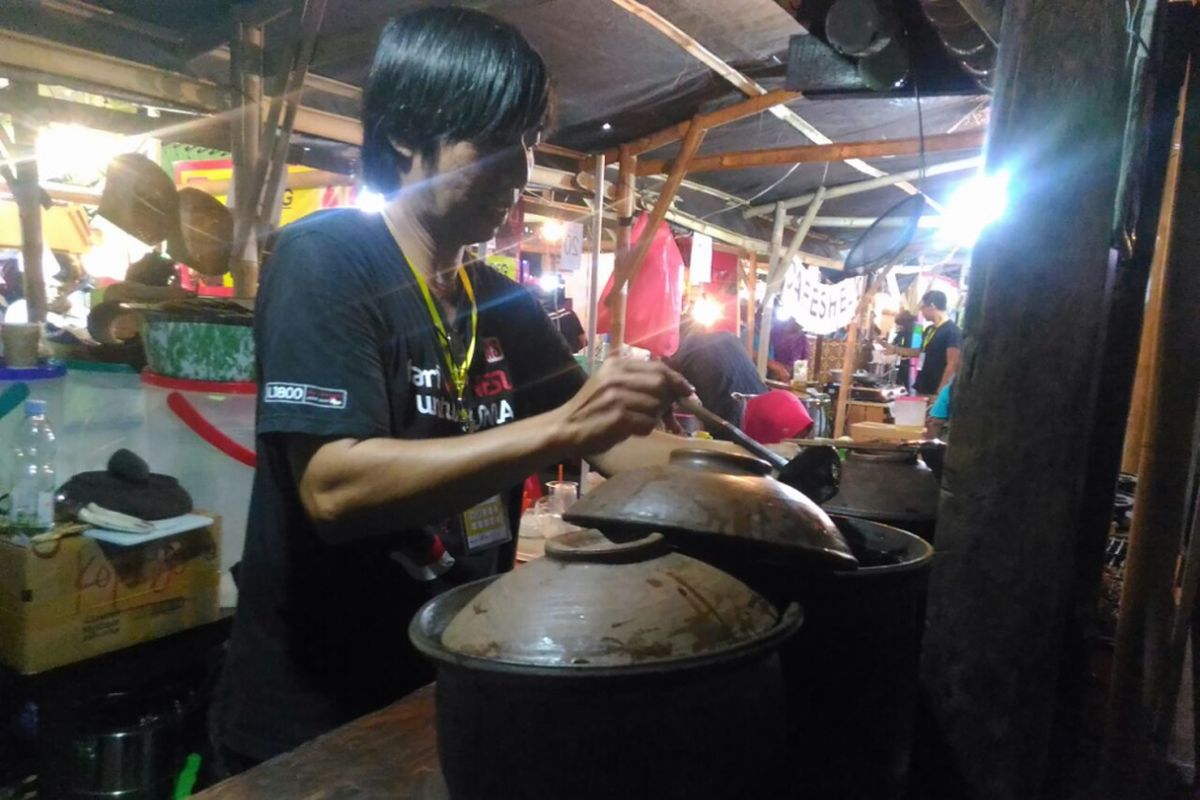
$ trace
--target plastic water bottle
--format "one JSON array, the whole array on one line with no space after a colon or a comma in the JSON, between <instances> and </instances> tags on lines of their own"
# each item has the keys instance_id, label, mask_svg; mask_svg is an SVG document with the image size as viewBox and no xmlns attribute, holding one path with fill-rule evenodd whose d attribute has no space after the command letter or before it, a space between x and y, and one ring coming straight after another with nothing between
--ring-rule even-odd
<instances>
[{"instance_id":1,"label":"plastic water bottle","mask_svg":"<svg viewBox=\"0 0 1200 800\"><path fill-rule=\"evenodd\" d=\"M46 400L30 399L25 402L25 419L14 440L13 455L13 477L10 501L10 519L14 524L44 529L52 528L54 521L54 500L56 485L55 467L56 445L55 436L46 418Z\"/></svg>"}]
</instances>

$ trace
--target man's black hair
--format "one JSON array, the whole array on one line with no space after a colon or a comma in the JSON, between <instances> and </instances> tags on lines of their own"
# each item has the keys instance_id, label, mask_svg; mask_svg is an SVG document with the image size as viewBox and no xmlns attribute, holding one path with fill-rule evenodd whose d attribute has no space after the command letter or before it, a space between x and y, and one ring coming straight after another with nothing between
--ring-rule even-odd
<instances>
[{"instance_id":1,"label":"man's black hair","mask_svg":"<svg viewBox=\"0 0 1200 800\"><path fill-rule=\"evenodd\" d=\"M547 69L542 57L514 27L482 12L456 7L425 8L390 21L383 31L364 90L362 159L365 180L372 189L388 197L400 189L400 157L391 142L412 148L425 159L433 159L442 143L465 141L482 146L519 146L523 138L543 127L552 97Z\"/></svg>"},{"instance_id":2,"label":"man's black hair","mask_svg":"<svg viewBox=\"0 0 1200 800\"><path fill-rule=\"evenodd\" d=\"M927 304L932 305L940 311L945 311L947 307L947 297L944 292L936 290L930 290L923 295L921 303L923 305Z\"/></svg>"}]
</instances>

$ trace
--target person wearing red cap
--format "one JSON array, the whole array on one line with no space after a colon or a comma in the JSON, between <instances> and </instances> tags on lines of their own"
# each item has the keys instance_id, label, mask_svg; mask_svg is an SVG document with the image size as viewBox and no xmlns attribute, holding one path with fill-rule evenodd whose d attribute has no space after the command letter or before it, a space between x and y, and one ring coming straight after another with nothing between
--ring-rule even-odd
<instances>
[{"instance_id":1,"label":"person wearing red cap","mask_svg":"<svg viewBox=\"0 0 1200 800\"><path fill-rule=\"evenodd\" d=\"M743 414L743 428L750 437L763 444L776 444L785 440L804 437L811 431L813 422L806 408L797 396L790 391L777 389L748 399Z\"/></svg>"}]
</instances>

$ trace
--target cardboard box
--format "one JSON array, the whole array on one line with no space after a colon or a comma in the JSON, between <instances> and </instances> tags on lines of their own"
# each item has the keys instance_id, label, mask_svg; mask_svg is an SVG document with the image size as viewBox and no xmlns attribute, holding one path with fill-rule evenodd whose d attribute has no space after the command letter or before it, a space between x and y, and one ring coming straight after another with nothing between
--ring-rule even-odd
<instances>
[{"instance_id":1,"label":"cardboard box","mask_svg":"<svg viewBox=\"0 0 1200 800\"><path fill-rule=\"evenodd\" d=\"M850 425L850 435L852 439L859 442L882 441L900 441L922 439L925 429L921 426L905 426L876 422L858 422Z\"/></svg>"},{"instance_id":2,"label":"cardboard box","mask_svg":"<svg viewBox=\"0 0 1200 800\"><path fill-rule=\"evenodd\" d=\"M0 661L25 675L35 673L143 642L215 620L218 614L220 520L210 527L123 548L79 535L80 526L56 529L54 539L23 545L0 536Z\"/></svg>"}]
</instances>

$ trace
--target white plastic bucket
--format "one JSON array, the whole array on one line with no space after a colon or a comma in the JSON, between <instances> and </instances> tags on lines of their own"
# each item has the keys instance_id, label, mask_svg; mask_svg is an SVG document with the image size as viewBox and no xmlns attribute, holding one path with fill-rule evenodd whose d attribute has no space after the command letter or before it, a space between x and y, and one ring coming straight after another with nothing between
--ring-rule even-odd
<instances>
[{"instance_id":1,"label":"white plastic bucket","mask_svg":"<svg viewBox=\"0 0 1200 800\"><path fill-rule=\"evenodd\" d=\"M896 425L903 426L924 427L926 419L926 399L922 397L904 397L895 399L893 413Z\"/></svg>"},{"instance_id":2,"label":"white plastic bucket","mask_svg":"<svg viewBox=\"0 0 1200 800\"><path fill-rule=\"evenodd\" d=\"M128 365L93 362L68 361L61 416L50 418L58 438L57 467L60 484L79 472L105 470L112 454L123 447L145 458L149 442L146 429L146 400L138 371Z\"/></svg>"},{"instance_id":3,"label":"white plastic bucket","mask_svg":"<svg viewBox=\"0 0 1200 800\"><path fill-rule=\"evenodd\" d=\"M256 388L253 383L225 383L193 381L164 377L146 370L142 375L146 404L148 447L145 456L152 471L174 476L191 496L196 507L222 516L221 569L224 574L242 557L255 461L255 416Z\"/></svg>"},{"instance_id":4,"label":"white plastic bucket","mask_svg":"<svg viewBox=\"0 0 1200 800\"><path fill-rule=\"evenodd\" d=\"M0 488L0 493L6 493L11 486L11 467L14 439L24 420L24 404L26 399L39 399L47 401L47 418L52 428L57 432L63 418L63 395L66 372L66 367L54 361L46 365L30 368L14 368L0 367ZM59 470L60 482L65 479ZM56 463L56 470L62 469Z\"/></svg>"}]
</instances>

